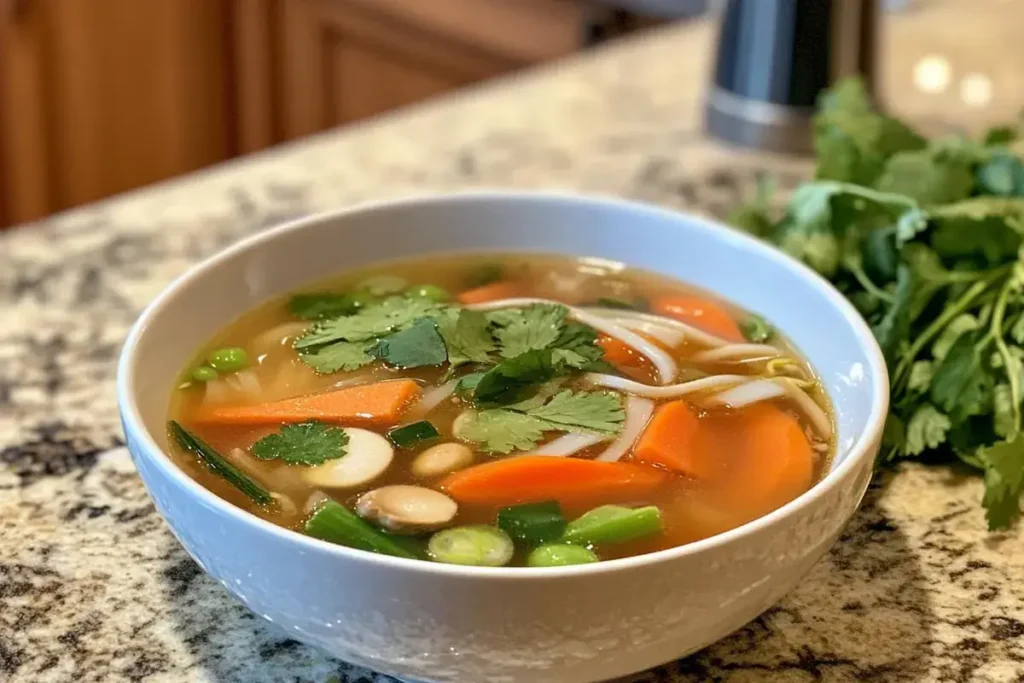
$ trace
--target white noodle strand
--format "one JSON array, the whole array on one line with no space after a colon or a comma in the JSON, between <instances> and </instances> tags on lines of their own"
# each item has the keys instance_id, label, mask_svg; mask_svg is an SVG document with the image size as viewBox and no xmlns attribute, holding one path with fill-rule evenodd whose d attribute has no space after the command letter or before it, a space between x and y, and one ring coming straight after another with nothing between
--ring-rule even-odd
<instances>
[{"instance_id":1,"label":"white noodle strand","mask_svg":"<svg viewBox=\"0 0 1024 683\"><path fill-rule=\"evenodd\" d=\"M594 459L601 461L612 462L620 460L632 447L643 431L652 416L655 404L652 400L635 396L627 395L625 408L626 416L622 431L617 439L604 451Z\"/></svg>"},{"instance_id":2,"label":"white noodle strand","mask_svg":"<svg viewBox=\"0 0 1024 683\"><path fill-rule=\"evenodd\" d=\"M579 451L607 440L608 436L580 433L569 433L555 439L546 444L539 446L532 451L523 454L523 455L561 457L569 456Z\"/></svg>"},{"instance_id":3,"label":"white noodle strand","mask_svg":"<svg viewBox=\"0 0 1024 683\"><path fill-rule=\"evenodd\" d=\"M546 304L562 306L568 310L571 317L605 334L621 341L649 359L657 370L660 382L665 385L674 380L677 374L677 365L669 354L643 337L619 324L599 315L552 300L536 298L512 298L471 305L470 309L483 311L514 307L523 307L535 304Z\"/></svg>"},{"instance_id":4,"label":"white noodle strand","mask_svg":"<svg viewBox=\"0 0 1024 683\"><path fill-rule=\"evenodd\" d=\"M709 362L735 360L770 359L783 356L784 352L779 348L765 344L729 344L729 345L703 351L693 355L690 360L697 362Z\"/></svg>"},{"instance_id":5,"label":"white noodle strand","mask_svg":"<svg viewBox=\"0 0 1024 683\"><path fill-rule=\"evenodd\" d=\"M410 412L410 417L422 418L439 405L446 400L451 397L459 380L453 379L446 383L428 390L424 393L420 400Z\"/></svg>"},{"instance_id":6,"label":"white noodle strand","mask_svg":"<svg viewBox=\"0 0 1024 683\"><path fill-rule=\"evenodd\" d=\"M747 383L758 378L744 375L715 375L683 383L663 386L652 386L621 377L606 374L588 373L583 379L591 385L622 391L633 395L656 399L675 398L703 391Z\"/></svg>"},{"instance_id":7,"label":"white noodle strand","mask_svg":"<svg viewBox=\"0 0 1024 683\"><path fill-rule=\"evenodd\" d=\"M767 400L781 397L786 395L787 389L774 380L758 379L748 383L739 385L714 395L701 402L706 406L723 406L733 408L740 408Z\"/></svg>"},{"instance_id":8,"label":"white noodle strand","mask_svg":"<svg viewBox=\"0 0 1024 683\"><path fill-rule=\"evenodd\" d=\"M626 320L645 321L672 328L684 333L688 339L709 347L716 347L728 345L732 342L708 333L695 327L674 319L649 313L607 308L587 308L586 310L595 314L621 323Z\"/></svg>"}]
</instances>

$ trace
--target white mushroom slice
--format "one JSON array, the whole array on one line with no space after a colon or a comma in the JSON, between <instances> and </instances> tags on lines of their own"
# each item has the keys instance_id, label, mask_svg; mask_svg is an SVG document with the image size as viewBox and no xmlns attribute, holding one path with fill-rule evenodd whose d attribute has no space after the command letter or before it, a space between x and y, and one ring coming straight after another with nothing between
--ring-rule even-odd
<instances>
[{"instance_id":1,"label":"white mushroom slice","mask_svg":"<svg viewBox=\"0 0 1024 683\"><path fill-rule=\"evenodd\" d=\"M386 438L368 430L355 428L347 428L344 430L348 436L348 442L344 456L307 469L303 473L305 480L313 486L327 488L351 488L364 485L374 480L386 470L392 461L394 452L392 447Z\"/></svg>"},{"instance_id":2,"label":"white mushroom slice","mask_svg":"<svg viewBox=\"0 0 1024 683\"><path fill-rule=\"evenodd\" d=\"M432 478L458 470L468 466L473 462L473 453L471 449L463 444L449 442L436 445L427 449L416 456L410 467L412 474L419 478Z\"/></svg>"},{"instance_id":3,"label":"white mushroom slice","mask_svg":"<svg viewBox=\"0 0 1024 683\"><path fill-rule=\"evenodd\" d=\"M389 485L368 492L359 497L355 505L356 512L365 519L371 520L392 532L413 533L438 529L449 523L456 515L458 508L456 502L443 493L425 487L406 485Z\"/></svg>"}]
</instances>

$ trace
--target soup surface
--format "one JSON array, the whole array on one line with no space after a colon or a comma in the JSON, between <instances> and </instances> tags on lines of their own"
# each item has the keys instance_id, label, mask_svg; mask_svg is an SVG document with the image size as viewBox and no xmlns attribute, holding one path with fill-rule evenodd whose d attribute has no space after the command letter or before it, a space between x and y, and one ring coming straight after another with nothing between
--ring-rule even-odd
<instances>
[{"instance_id":1,"label":"soup surface","mask_svg":"<svg viewBox=\"0 0 1024 683\"><path fill-rule=\"evenodd\" d=\"M608 560L678 546L722 532L765 514L805 492L826 471L834 442L829 406L813 372L769 322L677 281L601 260L533 255L466 255L395 263L345 276L262 306L231 323L197 355L172 397L169 424L176 462L199 483L223 498L275 524L353 548L423 560L482 566L555 566Z\"/></svg>"}]
</instances>

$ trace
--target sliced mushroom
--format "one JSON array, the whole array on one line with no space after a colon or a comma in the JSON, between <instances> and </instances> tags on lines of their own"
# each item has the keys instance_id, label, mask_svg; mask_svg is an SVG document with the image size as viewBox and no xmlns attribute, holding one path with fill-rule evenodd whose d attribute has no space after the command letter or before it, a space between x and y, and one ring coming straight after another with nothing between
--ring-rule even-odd
<instances>
[{"instance_id":1,"label":"sliced mushroom","mask_svg":"<svg viewBox=\"0 0 1024 683\"><path fill-rule=\"evenodd\" d=\"M347 428L344 430L348 436L348 442L344 456L307 469L303 473L305 480L314 486L326 488L353 488L368 484L382 474L389 467L395 451L385 437L364 429Z\"/></svg>"},{"instance_id":2,"label":"sliced mushroom","mask_svg":"<svg viewBox=\"0 0 1024 683\"><path fill-rule=\"evenodd\" d=\"M373 521L391 531L399 533L414 533L438 529L451 522L457 511L457 503L444 494L425 487L406 485L389 485L368 492L359 497L355 506L356 511L361 517Z\"/></svg>"},{"instance_id":3,"label":"sliced mushroom","mask_svg":"<svg viewBox=\"0 0 1024 683\"><path fill-rule=\"evenodd\" d=\"M453 442L448 442L436 445L418 454L412 462L410 469L413 475L419 478L432 478L461 469L471 464L473 460L473 451L465 445Z\"/></svg>"}]
</instances>

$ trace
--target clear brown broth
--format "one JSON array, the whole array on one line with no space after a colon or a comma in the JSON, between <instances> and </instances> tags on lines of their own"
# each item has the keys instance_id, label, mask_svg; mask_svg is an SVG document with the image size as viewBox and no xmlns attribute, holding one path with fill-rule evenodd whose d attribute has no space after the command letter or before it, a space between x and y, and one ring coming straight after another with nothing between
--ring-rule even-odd
<instances>
[{"instance_id":1,"label":"clear brown broth","mask_svg":"<svg viewBox=\"0 0 1024 683\"><path fill-rule=\"evenodd\" d=\"M718 302L740 321L747 313L719 298L664 276L594 260L545 255L491 255L443 257L393 263L355 272L308 287L303 291L347 291L369 276L396 275L413 284L436 284L455 294L466 289L466 275L486 264L501 264L506 278L520 282L525 296L547 298L573 306L605 297L628 300L668 294L697 294ZM267 488L293 502L293 506L260 507L189 454L175 448L171 454L176 463L201 485L228 501L282 527L300 530L309 513L302 508L316 489L303 482L297 467L260 461L239 452L278 428L200 425L191 418L208 399L201 384L174 391L169 414L222 453L242 458L244 468ZM261 306L229 324L196 354L197 363L214 349L231 345L245 348L253 362L252 370L263 388L258 394L227 390L220 402L231 405L258 403L325 391L365 370L319 376L299 360L289 341L308 324L297 321L287 310L287 296ZM653 539L595 549L603 560L640 554L693 542L736 527L770 512L804 491L781 490L769 499L751 505L724 488L677 475L647 498L630 502L660 507L665 532ZM362 490L326 492L348 507L365 491L389 484L417 484L436 488L436 481L418 481L408 468L415 455L436 442L410 450L398 450L389 470ZM700 411L701 427L725 434L743 434L746 410L717 409ZM815 436L798 412L783 399L772 400L799 419L814 447L814 482L826 473L834 445ZM375 379L411 377L429 386L437 385L445 370L437 368L398 371L376 366L368 373ZM432 410L427 416L446 441L452 440L451 425L465 406L454 399ZM494 523L495 508L462 505L452 525ZM699 349L685 344L671 352L685 374L689 357ZM631 378L655 385L653 371L643 367L622 372ZM719 465L727 477L745 466L723 454ZM736 365L701 364L703 372L737 373ZM788 344L777 336L771 342L799 358ZM579 454L579 458L594 455L607 446L601 444ZM825 395L818 388L812 393L819 404L827 408ZM587 510L562 508L569 519ZM475 462L484 462L494 457L477 452Z\"/></svg>"}]
</instances>

